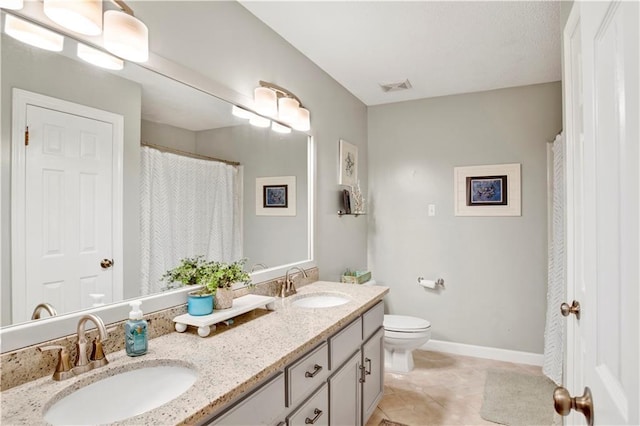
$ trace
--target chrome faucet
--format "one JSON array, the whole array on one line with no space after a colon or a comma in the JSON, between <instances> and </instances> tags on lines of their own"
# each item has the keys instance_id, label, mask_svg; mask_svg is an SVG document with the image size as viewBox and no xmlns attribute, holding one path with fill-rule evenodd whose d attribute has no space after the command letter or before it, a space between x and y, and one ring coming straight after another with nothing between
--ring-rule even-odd
<instances>
[{"instance_id":1,"label":"chrome faucet","mask_svg":"<svg viewBox=\"0 0 640 426\"><path fill-rule=\"evenodd\" d=\"M37 305L33 311L31 319L34 320L40 319L42 311L47 311L50 316L54 316L58 315L56 309L50 304L45 302Z\"/></svg>"},{"instance_id":2,"label":"chrome faucet","mask_svg":"<svg viewBox=\"0 0 640 426\"><path fill-rule=\"evenodd\" d=\"M307 278L308 276L304 269L300 269L302 268L295 266L290 268L286 271L284 284L282 284L280 297L286 297L293 294L297 293L293 278L289 276L292 270L296 270L303 274L303 278Z\"/></svg>"},{"instance_id":3,"label":"chrome faucet","mask_svg":"<svg viewBox=\"0 0 640 426\"><path fill-rule=\"evenodd\" d=\"M58 363L52 379L58 381L67 379L91 370L109 364L104 352L102 342L107 339L108 335L106 328L100 317L90 314L82 316L79 320L77 328L78 341L77 344L77 359L73 368L70 364L70 354L66 347L58 345L52 345L40 347L37 349L42 352L52 350L58 351ZM85 325L87 321L91 321L96 325L99 335L93 342L91 355L87 357L87 345L88 343L85 331Z\"/></svg>"}]
</instances>

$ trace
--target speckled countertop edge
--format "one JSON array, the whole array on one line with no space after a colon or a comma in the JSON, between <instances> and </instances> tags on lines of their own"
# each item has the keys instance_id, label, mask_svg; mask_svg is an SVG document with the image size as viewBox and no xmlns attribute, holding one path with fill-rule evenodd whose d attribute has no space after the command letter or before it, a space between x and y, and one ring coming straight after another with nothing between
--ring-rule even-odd
<instances>
[{"instance_id":1,"label":"speckled countertop edge","mask_svg":"<svg viewBox=\"0 0 640 426\"><path fill-rule=\"evenodd\" d=\"M311 349L370 308L388 292L388 287L365 286L319 281L299 289L298 294L332 291L344 294L353 300L343 305L330 308L308 309L291 306L292 297L276 300L275 310L239 326L201 339L191 327L186 333L172 333L150 340L148 354L138 358L127 357L124 351L107 354L110 364L105 367L62 382L55 382L48 376L8 390L1 393L2 425L46 424L42 414L52 404L74 390L114 373L137 367L165 364L192 365L198 372L198 379L190 389L175 399L153 410L117 423L124 425L155 424L195 424L221 409Z\"/></svg>"}]
</instances>

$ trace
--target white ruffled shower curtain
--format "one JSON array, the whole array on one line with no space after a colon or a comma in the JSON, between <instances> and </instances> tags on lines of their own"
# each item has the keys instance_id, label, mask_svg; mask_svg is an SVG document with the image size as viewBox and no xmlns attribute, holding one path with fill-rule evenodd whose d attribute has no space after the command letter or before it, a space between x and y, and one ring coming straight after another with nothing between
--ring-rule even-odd
<instances>
[{"instance_id":1,"label":"white ruffled shower curtain","mask_svg":"<svg viewBox=\"0 0 640 426\"><path fill-rule=\"evenodd\" d=\"M565 300L566 263L565 258L565 195L564 184L565 180L564 151L564 138L560 133L555 139L552 145L552 153L553 161L548 167L552 167L551 171L552 179L552 193L551 208L549 220L550 232L548 259L548 276L547 309L544 343L543 373L558 385L562 384L563 365L566 329L566 319L560 314L560 306Z\"/></svg>"},{"instance_id":2,"label":"white ruffled shower curtain","mask_svg":"<svg viewBox=\"0 0 640 426\"><path fill-rule=\"evenodd\" d=\"M165 271L177 265L181 258L203 255L208 259L229 262L242 258L242 169L225 163L188 157L160 151L149 147L141 147L141 295L159 292L164 285L160 280Z\"/></svg>"}]
</instances>

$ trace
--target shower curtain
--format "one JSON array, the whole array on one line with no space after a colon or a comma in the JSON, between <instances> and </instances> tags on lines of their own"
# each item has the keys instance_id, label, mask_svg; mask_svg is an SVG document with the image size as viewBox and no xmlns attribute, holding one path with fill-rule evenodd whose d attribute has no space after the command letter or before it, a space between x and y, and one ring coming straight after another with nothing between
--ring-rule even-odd
<instances>
[{"instance_id":1,"label":"shower curtain","mask_svg":"<svg viewBox=\"0 0 640 426\"><path fill-rule=\"evenodd\" d=\"M204 254L206 259L230 262L242 258L242 169L225 163L188 157L160 151L149 147L141 147L141 295L159 292L166 285L159 281L165 271L176 266L181 258Z\"/></svg>"},{"instance_id":2,"label":"shower curtain","mask_svg":"<svg viewBox=\"0 0 640 426\"><path fill-rule=\"evenodd\" d=\"M545 327L543 373L557 384L562 384L563 363L565 346L566 320L560 313L560 306L565 300L565 229L564 225L565 207L564 138L560 133L552 144L551 153L552 161L548 162L552 185L551 192L549 223L548 281L546 326Z\"/></svg>"}]
</instances>

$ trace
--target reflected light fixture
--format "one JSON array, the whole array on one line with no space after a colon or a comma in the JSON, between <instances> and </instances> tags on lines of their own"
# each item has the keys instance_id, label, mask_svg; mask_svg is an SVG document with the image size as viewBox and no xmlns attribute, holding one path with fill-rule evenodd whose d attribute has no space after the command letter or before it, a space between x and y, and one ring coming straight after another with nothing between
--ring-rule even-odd
<instances>
[{"instance_id":1,"label":"reflected light fixture","mask_svg":"<svg viewBox=\"0 0 640 426\"><path fill-rule=\"evenodd\" d=\"M270 126L272 121L268 119L254 114L249 120L249 123L257 127L261 127L266 128Z\"/></svg>"},{"instance_id":2,"label":"reflected light fixture","mask_svg":"<svg viewBox=\"0 0 640 426\"><path fill-rule=\"evenodd\" d=\"M241 107L234 105L233 104L232 110L232 114L237 117L245 119L249 119L253 117L255 114Z\"/></svg>"},{"instance_id":3,"label":"reflected light fixture","mask_svg":"<svg viewBox=\"0 0 640 426\"><path fill-rule=\"evenodd\" d=\"M47 17L58 24L74 32L93 36L101 34L102 30L102 16L103 8L101 0L43 0L43 10Z\"/></svg>"},{"instance_id":4,"label":"reflected light fixture","mask_svg":"<svg viewBox=\"0 0 640 426\"><path fill-rule=\"evenodd\" d=\"M288 127L280 124L274 121L272 124L271 129L276 132L286 134L291 133L292 129Z\"/></svg>"},{"instance_id":5,"label":"reflected light fixture","mask_svg":"<svg viewBox=\"0 0 640 426\"><path fill-rule=\"evenodd\" d=\"M24 1L22 0L0 0L0 8L14 10L19 10L23 8L24 6Z\"/></svg>"},{"instance_id":6,"label":"reflected light fixture","mask_svg":"<svg viewBox=\"0 0 640 426\"><path fill-rule=\"evenodd\" d=\"M77 48L77 56L87 62L106 69L115 70L122 70L124 66L124 61L121 59L99 50L81 43L78 43Z\"/></svg>"},{"instance_id":7,"label":"reflected light fixture","mask_svg":"<svg viewBox=\"0 0 640 426\"><path fill-rule=\"evenodd\" d=\"M8 35L15 39L30 45L51 51L62 51L64 44L64 37L40 26L6 13L5 20L4 32Z\"/></svg>"},{"instance_id":8,"label":"reflected light fixture","mask_svg":"<svg viewBox=\"0 0 640 426\"><path fill-rule=\"evenodd\" d=\"M132 10L121 1L116 1L115 3L123 10L107 10L104 14L104 22L103 39L105 48L116 56L135 62L144 62L148 60L149 54L148 29L145 24L134 16Z\"/></svg>"},{"instance_id":9,"label":"reflected light fixture","mask_svg":"<svg viewBox=\"0 0 640 426\"><path fill-rule=\"evenodd\" d=\"M254 107L258 113L275 118L297 130L304 131L310 130L310 115L309 110L303 107L299 98L288 90L269 82L261 81L259 83L260 87L256 88L254 92Z\"/></svg>"}]
</instances>

